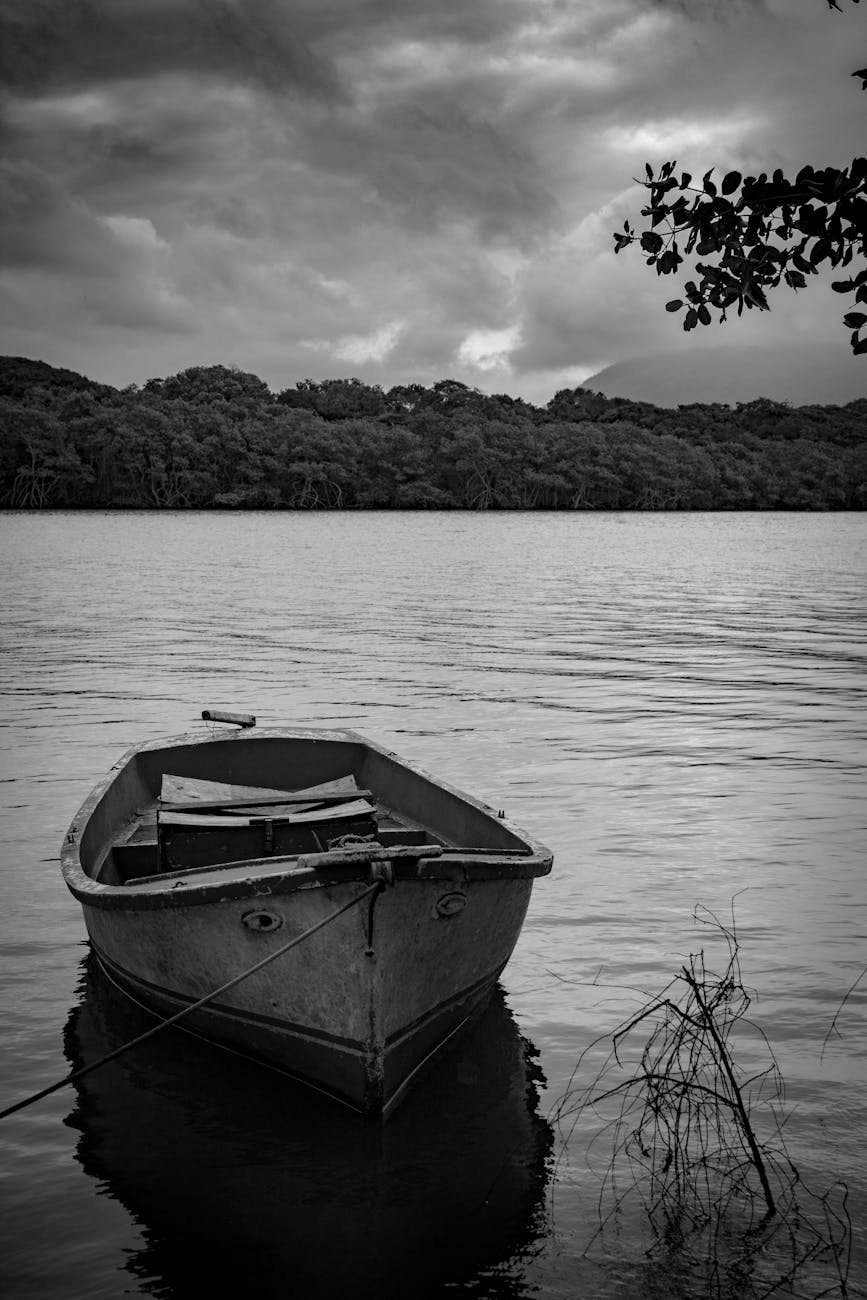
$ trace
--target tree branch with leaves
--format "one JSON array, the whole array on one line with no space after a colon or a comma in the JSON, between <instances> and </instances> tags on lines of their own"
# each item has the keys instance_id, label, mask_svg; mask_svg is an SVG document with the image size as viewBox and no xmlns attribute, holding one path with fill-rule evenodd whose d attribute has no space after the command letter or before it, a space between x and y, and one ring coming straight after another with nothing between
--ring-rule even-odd
<instances>
[{"instance_id":1,"label":"tree branch with leaves","mask_svg":"<svg viewBox=\"0 0 867 1300\"><path fill-rule=\"evenodd\" d=\"M825 265L849 272L831 283L835 292L853 295L853 308L843 316L854 354L867 354L867 312L857 308L867 302L867 252L867 159L859 156L847 168L803 166L792 181L781 170L745 177L734 169L715 182L713 167L695 185L691 173L678 171L676 161L664 162L656 171L648 162L642 184L650 197L640 216L650 219L647 228L635 230L628 219L614 237L616 253L636 243L659 275L675 274L688 258L695 258L693 279L685 283L682 297L668 301L666 311L682 313L685 332L712 323L715 312L719 322L725 321L730 310L769 310L768 294L783 283L797 292ZM866 67L854 73L867 89ZM830 8L840 9L835 0L828 0Z\"/></svg>"}]
</instances>

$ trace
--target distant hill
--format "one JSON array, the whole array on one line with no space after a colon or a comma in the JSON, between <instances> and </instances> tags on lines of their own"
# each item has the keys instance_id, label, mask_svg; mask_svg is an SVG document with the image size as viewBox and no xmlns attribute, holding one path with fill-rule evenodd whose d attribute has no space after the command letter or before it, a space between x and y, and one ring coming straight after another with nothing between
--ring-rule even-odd
<instances>
[{"instance_id":1,"label":"distant hill","mask_svg":"<svg viewBox=\"0 0 867 1300\"><path fill-rule=\"evenodd\" d=\"M613 364L582 382L584 387L611 397L621 397L668 407L698 403L721 403L731 405L764 397L794 405L842 405L867 395L867 357L852 356L843 338L836 344L811 348L798 343L786 348L702 347L677 352L650 354Z\"/></svg>"},{"instance_id":2,"label":"distant hill","mask_svg":"<svg viewBox=\"0 0 867 1300\"><path fill-rule=\"evenodd\" d=\"M112 390L108 387L70 370L56 367L40 360L20 357L0 356L0 396L17 402L27 397L34 388L42 386L73 391L108 392Z\"/></svg>"}]
</instances>

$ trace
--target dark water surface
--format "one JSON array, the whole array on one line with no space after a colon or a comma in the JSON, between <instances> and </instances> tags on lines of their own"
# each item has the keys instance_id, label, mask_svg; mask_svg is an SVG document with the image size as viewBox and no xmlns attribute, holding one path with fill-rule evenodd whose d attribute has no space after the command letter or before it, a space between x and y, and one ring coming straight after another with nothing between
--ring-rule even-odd
<instances>
[{"instance_id":1,"label":"dark water surface","mask_svg":"<svg viewBox=\"0 0 867 1300\"><path fill-rule=\"evenodd\" d=\"M3 568L0 883L0 1108L130 1037L147 1024L89 969L81 912L61 882L57 860L61 836L90 787L132 742L190 729L206 704L255 712L263 723L350 725L499 808L555 850L554 874L536 884L525 929L490 1011L381 1129L178 1033L167 1035L0 1124L0 1291L14 1297L372 1296L619 1297L647 1294L640 1223L626 1218L618 1257L581 1253L593 1231L598 1182L587 1167L588 1120L568 1142L550 1116L583 1049L670 980L686 953L715 942L692 918L698 904L738 918L744 980L757 992L752 1015L771 1040L787 1084L787 1144L803 1175L819 1188L846 1179L853 1223L852 1295L867 1289L867 976L839 1008L867 960L867 515L191 515L57 514L0 517Z\"/></svg>"}]
</instances>

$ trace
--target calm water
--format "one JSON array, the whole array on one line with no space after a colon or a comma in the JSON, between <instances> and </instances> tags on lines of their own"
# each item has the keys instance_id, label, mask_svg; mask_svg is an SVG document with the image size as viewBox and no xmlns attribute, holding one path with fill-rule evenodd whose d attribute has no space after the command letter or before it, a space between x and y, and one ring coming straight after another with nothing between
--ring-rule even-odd
<instances>
[{"instance_id":1,"label":"calm water","mask_svg":"<svg viewBox=\"0 0 867 1300\"><path fill-rule=\"evenodd\" d=\"M787 1083L788 1146L802 1173L820 1188L846 1178L853 1221L852 1294L865 1294L867 1275L867 976L833 1017L867 962L867 515L70 515L0 517L3 563L2 870L0 874L0 1099L14 1101L142 1028L89 971L81 913L59 878L58 843L87 790L131 742L190 729L205 704L254 711L261 721L352 726L500 808L555 850L555 874L537 883L524 933L489 1014L383 1129L372 1127L175 1033L0 1124L0 1265L10 1297L225 1296L637 1296L647 1292L639 1222L627 1219L618 1257L583 1256L599 1185L586 1166L592 1123L579 1124L568 1146L549 1116L583 1049L670 980L686 953L715 942L692 921L696 904L738 917L744 980L758 992L753 1015L771 1040Z\"/></svg>"}]
</instances>

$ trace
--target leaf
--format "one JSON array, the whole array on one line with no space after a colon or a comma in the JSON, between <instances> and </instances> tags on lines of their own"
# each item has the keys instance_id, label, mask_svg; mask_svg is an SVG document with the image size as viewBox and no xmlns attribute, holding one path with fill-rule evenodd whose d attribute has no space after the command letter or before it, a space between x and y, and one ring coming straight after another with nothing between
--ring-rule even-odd
<instances>
[{"instance_id":1,"label":"leaf","mask_svg":"<svg viewBox=\"0 0 867 1300\"><path fill-rule=\"evenodd\" d=\"M684 331L690 331L696 327L698 319L698 314L694 309L690 309L687 313L683 325Z\"/></svg>"},{"instance_id":2,"label":"leaf","mask_svg":"<svg viewBox=\"0 0 867 1300\"><path fill-rule=\"evenodd\" d=\"M675 299L666 303L665 308L666 312L676 312L683 308L683 301L679 299Z\"/></svg>"},{"instance_id":3,"label":"leaf","mask_svg":"<svg viewBox=\"0 0 867 1300\"><path fill-rule=\"evenodd\" d=\"M645 169L648 182L653 180L653 170L649 163L645 163Z\"/></svg>"},{"instance_id":4,"label":"leaf","mask_svg":"<svg viewBox=\"0 0 867 1300\"><path fill-rule=\"evenodd\" d=\"M745 289L744 296L748 308L756 306L762 310L769 310L768 304L763 291L756 283L748 285Z\"/></svg>"},{"instance_id":5,"label":"leaf","mask_svg":"<svg viewBox=\"0 0 867 1300\"><path fill-rule=\"evenodd\" d=\"M723 195L727 195L733 192L740 186L742 179L741 173L735 171L730 171L724 178L721 185L721 190Z\"/></svg>"},{"instance_id":6,"label":"leaf","mask_svg":"<svg viewBox=\"0 0 867 1300\"><path fill-rule=\"evenodd\" d=\"M640 242L642 249L648 253L655 254L659 252L663 247L664 242L662 236L652 231L646 231L642 234Z\"/></svg>"},{"instance_id":7,"label":"leaf","mask_svg":"<svg viewBox=\"0 0 867 1300\"><path fill-rule=\"evenodd\" d=\"M843 319L844 325L850 329L859 330L867 321L867 314L859 312L852 312L846 314Z\"/></svg>"},{"instance_id":8,"label":"leaf","mask_svg":"<svg viewBox=\"0 0 867 1300\"><path fill-rule=\"evenodd\" d=\"M863 68L852 73L851 75L862 79L862 90L867 90L867 68Z\"/></svg>"},{"instance_id":9,"label":"leaf","mask_svg":"<svg viewBox=\"0 0 867 1300\"><path fill-rule=\"evenodd\" d=\"M859 355L867 353L867 337L861 340L858 339L856 334L855 339L852 343L852 350L855 355Z\"/></svg>"},{"instance_id":10,"label":"leaf","mask_svg":"<svg viewBox=\"0 0 867 1300\"><path fill-rule=\"evenodd\" d=\"M832 290L838 293L848 293L855 287L855 283L852 279L845 281L835 281L831 283Z\"/></svg>"},{"instance_id":11,"label":"leaf","mask_svg":"<svg viewBox=\"0 0 867 1300\"><path fill-rule=\"evenodd\" d=\"M706 305L702 303L699 307L697 312L699 321L704 325L711 325L711 318L710 313Z\"/></svg>"}]
</instances>

